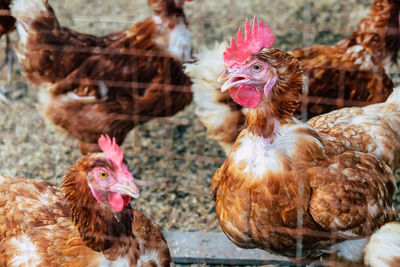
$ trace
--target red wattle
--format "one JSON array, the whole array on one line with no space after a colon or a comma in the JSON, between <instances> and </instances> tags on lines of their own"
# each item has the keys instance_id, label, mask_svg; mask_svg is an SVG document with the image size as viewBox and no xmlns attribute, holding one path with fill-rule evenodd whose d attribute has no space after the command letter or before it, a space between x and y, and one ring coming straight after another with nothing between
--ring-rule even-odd
<instances>
[{"instance_id":1,"label":"red wattle","mask_svg":"<svg viewBox=\"0 0 400 267\"><path fill-rule=\"evenodd\" d=\"M124 207L128 205L130 201L130 196L124 196L123 199L124 203Z\"/></svg>"},{"instance_id":2,"label":"red wattle","mask_svg":"<svg viewBox=\"0 0 400 267\"><path fill-rule=\"evenodd\" d=\"M126 206L126 197L122 197L122 195L121 194L117 192L114 192L108 195L108 200L110 205L114 211L119 212ZM129 203L129 200L128 201Z\"/></svg>"},{"instance_id":3,"label":"red wattle","mask_svg":"<svg viewBox=\"0 0 400 267\"><path fill-rule=\"evenodd\" d=\"M238 104L246 108L253 108L259 105L261 98L262 94L261 93L256 87L244 84L242 84L237 88L233 87L229 89L229 92L233 100Z\"/></svg>"}]
</instances>

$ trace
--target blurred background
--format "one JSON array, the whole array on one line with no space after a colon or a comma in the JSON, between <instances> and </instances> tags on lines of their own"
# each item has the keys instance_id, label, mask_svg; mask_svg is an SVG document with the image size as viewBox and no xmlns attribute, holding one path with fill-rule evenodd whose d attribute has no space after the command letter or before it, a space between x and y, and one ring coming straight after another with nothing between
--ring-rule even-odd
<instances>
[{"instance_id":1,"label":"blurred background","mask_svg":"<svg viewBox=\"0 0 400 267\"><path fill-rule=\"evenodd\" d=\"M139 178L149 182L147 187L141 188L142 196L135 202L135 206L156 222L163 231L221 231L216 215L214 204L209 191L210 183L214 173L224 160L225 154L216 142L207 137L205 128L196 117L193 103L172 118L155 119L137 127L129 133L122 146L131 171ZM245 18L251 18L256 15L269 25L275 33L276 39L274 46L286 50L317 44L332 44L352 33L361 19L370 13L371 0L322 0L318 1L300 0L279 1L275 0L196 0L185 4L185 12L190 24L194 54L204 46L213 47L216 42L230 39L243 24ZM0 170L2 175L11 176L24 176L29 178L42 179L57 184L69 166L80 157L78 141L61 134L45 122L36 110L37 98L37 89L23 77L22 69L17 67L13 70L11 87L16 88L9 95L12 104L8 105L0 102ZM128 28L138 21L150 15L146 0L67 0L49 0L62 24L80 32L101 35ZM396 64L390 72L396 87L399 83L399 69ZM0 85L7 86L7 71L5 67L0 74ZM16 31L10 35L12 46L16 48L18 37ZM4 57L5 37L1 40L0 59Z\"/></svg>"}]
</instances>

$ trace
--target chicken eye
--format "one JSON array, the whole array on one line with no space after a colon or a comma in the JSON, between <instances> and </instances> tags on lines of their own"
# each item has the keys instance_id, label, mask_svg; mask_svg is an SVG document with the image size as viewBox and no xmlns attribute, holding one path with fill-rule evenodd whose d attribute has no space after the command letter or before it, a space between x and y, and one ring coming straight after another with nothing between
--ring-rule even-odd
<instances>
[{"instance_id":1,"label":"chicken eye","mask_svg":"<svg viewBox=\"0 0 400 267\"><path fill-rule=\"evenodd\" d=\"M103 171L99 171L99 176L102 178L107 178L108 176L108 174L107 173Z\"/></svg>"},{"instance_id":2,"label":"chicken eye","mask_svg":"<svg viewBox=\"0 0 400 267\"><path fill-rule=\"evenodd\" d=\"M263 68L263 66L259 64L255 64L251 66L253 67L252 68L253 70L258 72L262 70Z\"/></svg>"}]
</instances>

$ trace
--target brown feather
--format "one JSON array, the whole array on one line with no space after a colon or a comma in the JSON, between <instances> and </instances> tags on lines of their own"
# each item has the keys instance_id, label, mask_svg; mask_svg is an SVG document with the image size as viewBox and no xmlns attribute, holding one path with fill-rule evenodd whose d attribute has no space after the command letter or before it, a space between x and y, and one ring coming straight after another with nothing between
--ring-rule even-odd
<instances>
[{"instance_id":1,"label":"brown feather","mask_svg":"<svg viewBox=\"0 0 400 267\"><path fill-rule=\"evenodd\" d=\"M26 75L33 83L47 87L39 107L42 113L51 123L60 127L71 136L81 141L81 150L83 154L99 150L96 142L101 134L107 134L116 138L118 144L122 143L128 132L134 127L155 118L175 115L192 101L191 80L184 74L182 64L176 55L167 50L170 30L164 30L151 18L136 23L132 28L100 37L76 32L65 27L60 26L53 11L46 1L44 1L47 11L30 22L27 42L22 51L24 60L20 60ZM187 24L182 8L174 7L174 0L156 2L155 13L161 16L162 24L167 24L171 29L179 23ZM18 19L24 20L24 16L20 14Z\"/></svg>"},{"instance_id":2,"label":"brown feather","mask_svg":"<svg viewBox=\"0 0 400 267\"><path fill-rule=\"evenodd\" d=\"M256 56L277 70L277 82L266 97L262 97L261 102L257 107L249 109L247 116L247 128L242 130L223 165L217 171L211 183L212 194L216 201L216 209L219 221L224 232L238 246L249 248L257 247L290 256L296 256L298 240L301 240L303 255L315 257L327 252L330 246L346 240L361 239L369 236L384 223L395 219L392 203L392 198L395 188L394 172L399 163L400 143L400 91L394 92L387 102L359 108L347 108L316 117L307 124L290 118L300 104L302 93L302 73L298 60L288 53L274 48L264 49Z\"/></svg>"},{"instance_id":3,"label":"brown feather","mask_svg":"<svg viewBox=\"0 0 400 267\"><path fill-rule=\"evenodd\" d=\"M393 89L393 84L387 71L392 63L396 62L397 53L400 46L400 31L398 17L400 10L400 2L389 0L375 0L371 8L371 14L360 22L355 32L347 39L341 41L337 44L332 46L324 46L318 45L294 50L290 52L300 60L302 68L308 80L308 95L318 99L310 99L310 103L306 103L309 118L343 107L354 106L362 106L385 101Z\"/></svg>"},{"instance_id":4,"label":"brown feather","mask_svg":"<svg viewBox=\"0 0 400 267\"><path fill-rule=\"evenodd\" d=\"M106 259L110 261L125 257L129 260L130 266L135 266L142 256L153 252L157 255L160 266L169 266L171 259L166 241L157 226L139 211L133 209L129 204L120 212L113 212L110 206L96 201L87 184L87 174L96 164L101 154L91 154L77 161L75 165L71 166L63 178L61 189L42 181L22 178L12 178L0 176L0 216L0 264L5 265L9 264L17 257L29 259L29 264L40 263L46 266L98 266L100 262Z\"/></svg>"},{"instance_id":5,"label":"brown feather","mask_svg":"<svg viewBox=\"0 0 400 267\"><path fill-rule=\"evenodd\" d=\"M295 57L291 56L276 48L265 48L258 53L255 57L269 63L271 67L278 68L281 66L285 66L285 70L279 70L279 76L276 84L266 100L264 97L264 102L270 102L275 104L273 105L259 105L260 109L250 109L247 118L248 130L257 135L267 137L272 135L275 128L275 121L270 118L279 118L279 121L284 121L290 119L294 111L299 107L302 94L302 73L299 62Z\"/></svg>"}]
</instances>

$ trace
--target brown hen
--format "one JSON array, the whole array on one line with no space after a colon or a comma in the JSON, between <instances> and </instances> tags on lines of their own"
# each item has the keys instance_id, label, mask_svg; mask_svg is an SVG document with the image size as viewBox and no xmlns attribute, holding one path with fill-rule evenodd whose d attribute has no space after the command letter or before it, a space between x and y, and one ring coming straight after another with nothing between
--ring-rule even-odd
<instances>
[{"instance_id":1,"label":"brown hen","mask_svg":"<svg viewBox=\"0 0 400 267\"><path fill-rule=\"evenodd\" d=\"M0 266L132 266L169 266L171 261L169 250L166 241L157 226L140 212L129 204L130 197L137 198L139 194L139 188L123 160L122 152L115 143L108 138L103 137L98 141L103 153L94 153L83 157L70 167L64 176L61 187L54 186L44 181L21 178L13 178L0 176L1 185L0 190Z\"/></svg>"},{"instance_id":2,"label":"brown hen","mask_svg":"<svg viewBox=\"0 0 400 267\"><path fill-rule=\"evenodd\" d=\"M246 119L247 127L241 131L226 160L214 175L211 186L219 221L224 232L238 246L249 248L260 248L291 256L306 256L315 257L327 252L334 252L349 260L358 261L362 259L364 246L369 236L384 223L395 219L392 201L395 185L394 173L400 161L400 91L396 90L385 103L361 107L346 108L316 117L305 124L292 117L299 106L303 92L303 77L300 62L288 53L248 38L230 46L223 55L228 68L221 77L229 79L222 86L238 104L248 108ZM262 35L258 39L264 42L267 38ZM260 23L259 29L267 27ZM246 36L257 36L250 33Z\"/></svg>"},{"instance_id":3,"label":"brown hen","mask_svg":"<svg viewBox=\"0 0 400 267\"><path fill-rule=\"evenodd\" d=\"M400 0L375 0L371 8L371 15L361 20L357 28L349 38L342 40L333 46L319 45L293 50L290 53L300 60L304 74L308 79L308 93L303 107L307 112L306 117L310 118L339 108L351 106L362 106L385 101L392 91L393 87L389 72L392 64L396 61L400 43L400 30L399 26L400 10Z\"/></svg>"},{"instance_id":4,"label":"brown hen","mask_svg":"<svg viewBox=\"0 0 400 267\"><path fill-rule=\"evenodd\" d=\"M297 49L289 52L299 59L307 80L307 89L304 93L303 102L296 112L298 118L303 110L302 116L304 120L339 108L351 106L360 106L385 101L393 89L393 84L389 75L390 66L395 62L400 44L399 18L400 0L375 0L371 8L371 14L360 22L355 32L349 38L342 40L333 46L319 45ZM218 141L227 154L240 131L244 126L246 114L246 110L232 101L227 93L220 91L221 84L216 82L217 78L224 69L222 54L224 43L212 49L205 51L197 55L198 61L193 64L188 64L187 71L193 82L194 101L197 105L196 114L205 126L209 137Z\"/></svg>"},{"instance_id":5,"label":"brown hen","mask_svg":"<svg viewBox=\"0 0 400 267\"><path fill-rule=\"evenodd\" d=\"M80 140L82 154L99 150L96 141L99 136L106 133L116 137L118 144L122 143L126 135L132 128L153 118L173 115L190 103L192 98L190 79L183 73L181 61L187 60L190 56L190 36L187 26L187 21L183 11L184 0L148 0L155 15L136 24L130 29L100 37L76 32L60 25L52 9L46 0L14 0L11 11L18 23L17 27L20 37L19 59L29 80L42 87L47 87L42 92L40 99L40 109L46 118L53 124L61 127L71 136Z\"/></svg>"}]
</instances>

